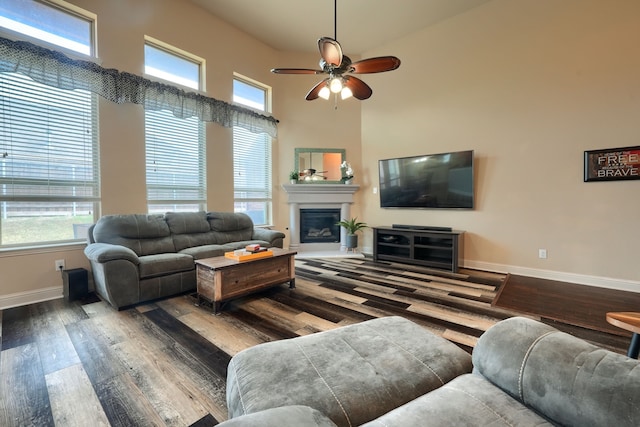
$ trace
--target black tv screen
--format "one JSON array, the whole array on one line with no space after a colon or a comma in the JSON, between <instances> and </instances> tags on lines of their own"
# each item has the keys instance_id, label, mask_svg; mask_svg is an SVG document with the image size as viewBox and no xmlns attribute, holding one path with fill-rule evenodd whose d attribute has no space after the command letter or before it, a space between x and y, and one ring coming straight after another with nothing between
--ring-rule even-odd
<instances>
[{"instance_id":1,"label":"black tv screen","mask_svg":"<svg viewBox=\"0 0 640 427\"><path fill-rule=\"evenodd\" d=\"M474 191L473 150L463 151L379 160L379 186L380 204L382 208L434 208L457 209L474 209Z\"/></svg>"}]
</instances>

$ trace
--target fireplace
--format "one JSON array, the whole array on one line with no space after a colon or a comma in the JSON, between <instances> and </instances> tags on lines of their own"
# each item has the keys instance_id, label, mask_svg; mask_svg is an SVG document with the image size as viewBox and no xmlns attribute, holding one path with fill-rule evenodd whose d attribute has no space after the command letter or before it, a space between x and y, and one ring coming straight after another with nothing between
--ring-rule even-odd
<instances>
[{"instance_id":1,"label":"fireplace","mask_svg":"<svg viewBox=\"0 0 640 427\"><path fill-rule=\"evenodd\" d=\"M300 209L300 243L333 243L340 242L340 228L336 223L340 221L340 209Z\"/></svg>"},{"instance_id":2,"label":"fireplace","mask_svg":"<svg viewBox=\"0 0 640 427\"><path fill-rule=\"evenodd\" d=\"M337 184L283 184L283 189L287 192L290 215L289 229L290 233L290 248L299 252L331 252L338 253L346 250L346 233L344 229L334 224L343 219L351 218L350 210L354 194L359 189L359 185Z\"/></svg>"}]
</instances>

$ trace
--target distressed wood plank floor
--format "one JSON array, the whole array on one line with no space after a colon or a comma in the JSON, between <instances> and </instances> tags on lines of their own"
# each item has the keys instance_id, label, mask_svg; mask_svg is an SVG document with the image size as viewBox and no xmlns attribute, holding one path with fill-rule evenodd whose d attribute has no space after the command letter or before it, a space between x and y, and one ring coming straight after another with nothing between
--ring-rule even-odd
<instances>
[{"instance_id":1,"label":"distressed wood plank floor","mask_svg":"<svg viewBox=\"0 0 640 427\"><path fill-rule=\"evenodd\" d=\"M403 316L448 339L470 352L481 334L497 321L523 313L491 306L506 276L498 274L463 270L460 274L442 273L419 267L388 263L375 263L368 259L297 259L296 289L291 290L284 284L264 292L230 302L218 316L203 307L194 306L194 297L185 295L142 305L118 312L96 297L70 303L57 300L1 311L0 396L0 426L212 426L227 418L225 398L226 367L231 357L239 351L260 343L315 333L377 317L396 315ZM568 332L620 353L626 353L627 338L547 320L529 310L527 316L553 324Z\"/></svg>"}]
</instances>

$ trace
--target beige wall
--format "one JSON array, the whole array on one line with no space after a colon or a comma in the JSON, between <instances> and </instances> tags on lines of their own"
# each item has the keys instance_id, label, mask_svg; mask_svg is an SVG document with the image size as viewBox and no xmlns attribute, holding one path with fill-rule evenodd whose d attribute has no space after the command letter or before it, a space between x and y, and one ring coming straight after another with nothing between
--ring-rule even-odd
<instances>
[{"instance_id":1,"label":"beige wall","mask_svg":"<svg viewBox=\"0 0 640 427\"><path fill-rule=\"evenodd\" d=\"M639 145L640 63L636 42L640 39L640 2L633 0L495 0L465 14L391 43L364 56L395 54L403 63L397 71L362 77L375 90L371 100L338 102L304 101L304 94L319 80L316 76L285 76L268 73L272 67L316 67L318 55L276 52L185 1L175 0L75 0L71 2L98 15L100 63L104 66L141 75L145 34L207 59L207 95L230 101L234 71L273 86L274 116L280 119L278 139L274 140L274 227L286 231L289 224L285 193L279 189L293 167L294 147L345 148L360 187L352 213L372 225L399 223L447 226L466 230L464 262L466 266L640 291L637 263L640 232L636 222L640 205L640 182L582 183L583 150ZM377 159L465 149L476 150L476 209L472 211L382 210L372 190L377 184ZM100 102L100 129L103 214L145 212L143 112L139 106ZM53 267L55 259L66 259L67 268L89 267L80 245L0 253L0 308L60 295L62 280ZM231 131L214 124L207 124L208 196L210 210L232 210ZM365 251L371 252L371 230L363 236ZM537 259L539 247L548 249L548 260Z\"/></svg>"},{"instance_id":2,"label":"beige wall","mask_svg":"<svg viewBox=\"0 0 640 427\"><path fill-rule=\"evenodd\" d=\"M395 54L403 60L400 69L392 73L373 76L368 80L376 90L371 101L362 104L362 144L365 187L363 191L366 219L372 226L399 223L444 226L465 230L464 265L469 266L640 291L639 242L640 181L583 183L583 152L587 150L640 145L640 57L638 53L640 2L632 0L495 0L465 14L391 43L367 55ZM372 188L377 185L377 160L402 155L425 154L468 149L476 150L476 210L470 211L382 210ZM538 248L548 249L548 260L538 259ZM372 247L371 232L365 236L365 246Z\"/></svg>"},{"instance_id":3,"label":"beige wall","mask_svg":"<svg viewBox=\"0 0 640 427\"><path fill-rule=\"evenodd\" d=\"M274 116L280 119L279 136L274 142L274 226L282 230L288 229L288 210L279 185L288 182L288 173L293 167L294 147L346 147L348 155L356 165L360 162L360 105L354 100L335 111L332 103L318 101L311 103L304 100L304 95L319 79L314 76L275 76L269 70L275 67L316 67L318 55L295 55L277 52L186 1L178 0L69 0L73 4L98 15L98 55L101 66L142 75L144 36L149 36L206 59L206 92L209 96L230 102L232 94L232 79L235 72L274 87ZM99 110L100 123L102 214L146 212L146 196L144 162L144 111L138 105L118 105L100 99ZM65 259L67 268L90 268L83 253L84 245L4 252L0 254L0 308L61 296L62 280L54 265L55 259ZM208 210L233 210L233 190L231 130L209 122L207 126L207 154Z\"/></svg>"}]
</instances>

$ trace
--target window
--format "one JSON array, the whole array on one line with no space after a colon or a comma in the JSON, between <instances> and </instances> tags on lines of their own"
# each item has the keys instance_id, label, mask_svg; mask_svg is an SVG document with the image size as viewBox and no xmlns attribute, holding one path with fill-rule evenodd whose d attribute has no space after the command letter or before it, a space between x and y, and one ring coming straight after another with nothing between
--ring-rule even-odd
<instances>
[{"instance_id":1,"label":"window","mask_svg":"<svg viewBox=\"0 0 640 427\"><path fill-rule=\"evenodd\" d=\"M94 38L95 16L68 3L60 0L51 0L47 3L35 0L13 0L5 2L0 2L0 26L7 30L39 40L59 48L61 47L82 54L94 56ZM60 4L59 8L53 5Z\"/></svg>"},{"instance_id":2,"label":"window","mask_svg":"<svg viewBox=\"0 0 640 427\"><path fill-rule=\"evenodd\" d=\"M149 213L163 213L169 211L194 211L206 209L205 139L204 124L194 117L184 119L178 118L168 111L155 111L145 110L146 174L148 209ZM145 45L145 73L193 89L200 89L202 60L155 41L148 39Z\"/></svg>"},{"instance_id":3,"label":"window","mask_svg":"<svg viewBox=\"0 0 640 427\"><path fill-rule=\"evenodd\" d=\"M252 219L255 225L265 225L272 224L272 161L271 138L265 133L252 133L242 128L235 126L233 130L234 211L247 213ZM240 104L261 112L268 112L270 89L248 79L236 77L233 83L233 99L235 103Z\"/></svg>"},{"instance_id":4,"label":"window","mask_svg":"<svg viewBox=\"0 0 640 427\"><path fill-rule=\"evenodd\" d=\"M99 161L97 131L97 96L81 90L67 91L37 83L22 74L0 72L0 247L5 248L57 243L85 239L88 226L93 223L99 210ZM0 4L0 25L16 32L55 34L49 41L64 46L72 42L84 44L92 51L92 24L88 18L79 16L76 9L72 12L52 5L33 1L13 1ZM54 28L49 19L59 19L66 24ZM28 10L27 6L34 8L38 13Z\"/></svg>"}]
</instances>

